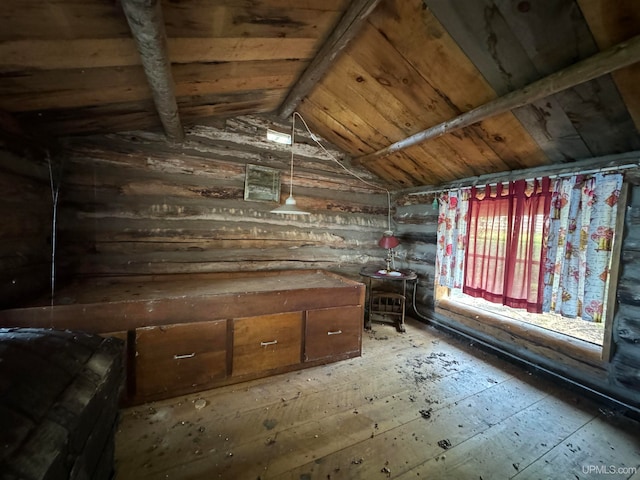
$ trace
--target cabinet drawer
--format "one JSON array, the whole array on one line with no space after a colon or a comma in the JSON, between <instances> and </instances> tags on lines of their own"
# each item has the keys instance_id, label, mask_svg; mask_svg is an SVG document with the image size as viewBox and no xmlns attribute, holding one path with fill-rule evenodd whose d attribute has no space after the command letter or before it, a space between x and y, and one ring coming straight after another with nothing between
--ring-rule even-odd
<instances>
[{"instance_id":1,"label":"cabinet drawer","mask_svg":"<svg viewBox=\"0 0 640 480\"><path fill-rule=\"evenodd\" d=\"M212 381L226 377L226 319L217 321L180 324L157 327L140 328L136 330L136 394L143 396L156 395L162 392L182 391L198 386L205 386Z\"/></svg>"},{"instance_id":2,"label":"cabinet drawer","mask_svg":"<svg viewBox=\"0 0 640 480\"><path fill-rule=\"evenodd\" d=\"M344 307L313 310L307 312L305 339L305 361L319 360L346 353L361 353L362 334L364 315L362 306L353 306L351 307Z\"/></svg>"},{"instance_id":3,"label":"cabinet drawer","mask_svg":"<svg viewBox=\"0 0 640 480\"><path fill-rule=\"evenodd\" d=\"M233 357L232 376L238 376L252 374L285 366L301 363L302 327L302 312L289 313L233 319Z\"/></svg>"}]
</instances>

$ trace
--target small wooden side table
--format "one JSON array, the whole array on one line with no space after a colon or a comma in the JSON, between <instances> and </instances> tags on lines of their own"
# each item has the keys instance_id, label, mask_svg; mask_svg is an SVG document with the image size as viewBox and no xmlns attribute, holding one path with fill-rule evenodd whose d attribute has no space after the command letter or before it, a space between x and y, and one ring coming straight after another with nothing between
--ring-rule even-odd
<instances>
[{"instance_id":1,"label":"small wooden side table","mask_svg":"<svg viewBox=\"0 0 640 480\"><path fill-rule=\"evenodd\" d=\"M404 324L407 282L417 280L417 275L414 271L405 269L388 271L384 267L374 266L365 266L360 270L360 275L367 278L368 312L365 323L365 329L371 329L372 314L384 318L391 317L399 332L405 332L405 328ZM402 294L379 289L373 289L372 284L373 280L384 282L388 281L397 282L402 282Z\"/></svg>"}]
</instances>

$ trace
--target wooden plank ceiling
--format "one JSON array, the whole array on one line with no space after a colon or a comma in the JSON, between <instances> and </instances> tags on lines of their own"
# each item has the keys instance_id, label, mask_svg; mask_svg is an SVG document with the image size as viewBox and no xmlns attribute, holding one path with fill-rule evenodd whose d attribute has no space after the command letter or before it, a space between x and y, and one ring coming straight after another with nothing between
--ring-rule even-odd
<instances>
[{"instance_id":1,"label":"wooden plank ceiling","mask_svg":"<svg viewBox=\"0 0 640 480\"><path fill-rule=\"evenodd\" d=\"M346 0L164 0L160 5L169 62L168 73L182 126L203 124L242 114L289 114L297 107L314 131L395 188L437 184L461 178L640 150L640 68L637 37L640 33L640 0L556 0L549 2L527 0ZM7 131L7 118L33 133L57 137L106 132L162 128L157 106L121 2L131 4L146 3L134 0L4 0L0 15L0 122ZM524 101L518 106L380 157L372 154L410 136L456 118L580 62L593 60L595 54L627 41L625 66L543 97ZM344 20L355 12L367 15L344 50L332 48L338 31L358 22Z\"/></svg>"}]
</instances>

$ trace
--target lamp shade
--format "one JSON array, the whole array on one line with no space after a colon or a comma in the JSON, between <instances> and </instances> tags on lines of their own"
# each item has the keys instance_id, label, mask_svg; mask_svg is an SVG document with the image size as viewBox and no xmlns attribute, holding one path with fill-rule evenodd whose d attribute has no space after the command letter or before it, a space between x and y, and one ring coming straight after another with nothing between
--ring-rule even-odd
<instances>
[{"instance_id":1,"label":"lamp shade","mask_svg":"<svg viewBox=\"0 0 640 480\"><path fill-rule=\"evenodd\" d=\"M378 243L379 246L386 249L391 249L397 247L401 242L394 236L392 232L385 232L381 238Z\"/></svg>"},{"instance_id":2,"label":"lamp shade","mask_svg":"<svg viewBox=\"0 0 640 480\"><path fill-rule=\"evenodd\" d=\"M302 210L298 207L295 200L291 194L286 200L284 205L282 205L271 211L271 213L281 214L304 215L309 215L310 213Z\"/></svg>"}]
</instances>

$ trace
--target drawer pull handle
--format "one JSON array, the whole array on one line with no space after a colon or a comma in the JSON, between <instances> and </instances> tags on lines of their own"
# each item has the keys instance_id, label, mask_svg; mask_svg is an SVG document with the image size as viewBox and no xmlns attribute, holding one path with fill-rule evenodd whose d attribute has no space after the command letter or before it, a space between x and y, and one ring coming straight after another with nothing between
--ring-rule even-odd
<instances>
[{"instance_id":1,"label":"drawer pull handle","mask_svg":"<svg viewBox=\"0 0 640 480\"><path fill-rule=\"evenodd\" d=\"M338 331L329 331L328 330L327 335L335 335L342 334L342 331L340 330L336 330Z\"/></svg>"},{"instance_id":2,"label":"drawer pull handle","mask_svg":"<svg viewBox=\"0 0 640 480\"><path fill-rule=\"evenodd\" d=\"M262 342L259 344L263 347L271 345L274 345L278 343L278 341L276 340L272 340L274 341Z\"/></svg>"},{"instance_id":3,"label":"drawer pull handle","mask_svg":"<svg viewBox=\"0 0 640 480\"><path fill-rule=\"evenodd\" d=\"M196 355L195 352L194 353L178 355L174 355L174 359L178 360L179 359L193 358Z\"/></svg>"}]
</instances>

